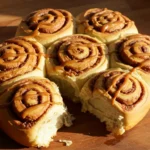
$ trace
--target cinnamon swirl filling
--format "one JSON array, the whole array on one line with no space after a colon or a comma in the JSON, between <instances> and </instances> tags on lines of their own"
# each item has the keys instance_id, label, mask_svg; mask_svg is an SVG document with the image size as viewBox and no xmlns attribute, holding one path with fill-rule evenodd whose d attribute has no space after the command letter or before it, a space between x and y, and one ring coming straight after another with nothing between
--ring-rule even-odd
<instances>
[{"instance_id":1,"label":"cinnamon swirl filling","mask_svg":"<svg viewBox=\"0 0 150 150\"><path fill-rule=\"evenodd\" d=\"M90 30L94 30L98 32L106 33L110 33L117 32L124 29L128 28L131 24L132 21L128 18L127 17L122 15L120 12L109 10L106 8L102 9L98 8L88 9L84 14L84 17L83 22L87 29Z\"/></svg>"},{"instance_id":2,"label":"cinnamon swirl filling","mask_svg":"<svg viewBox=\"0 0 150 150\"><path fill-rule=\"evenodd\" d=\"M41 33L52 34L53 34L59 31L69 27L72 23L72 16L68 11L60 9L43 9L34 12L28 15L26 19L25 18L25 23L26 23L30 30L35 31L35 30Z\"/></svg>"},{"instance_id":3,"label":"cinnamon swirl filling","mask_svg":"<svg viewBox=\"0 0 150 150\"><path fill-rule=\"evenodd\" d=\"M150 37L145 35L141 35L140 34L136 35L130 36L125 39L124 39L118 43L118 46L116 47L118 55L118 56L123 63L124 61L124 63L132 66L135 67L139 66L139 65L145 61L150 59Z\"/></svg>"},{"instance_id":4,"label":"cinnamon swirl filling","mask_svg":"<svg viewBox=\"0 0 150 150\"><path fill-rule=\"evenodd\" d=\"M41 58L44 54L43 52L39 46L36 42L29 40L26 39L22 37L17 37L19 38L14 38L7 40L3 43L0 46L0 83L2 83L11 79L18 76L23 75L34 70L38 67L39 62Z\"/></svg>"},{"instance_id":5,"label":"cinnamon swirl filling","mask_svg":"<svg viewBox=\"0 0 150 150\"><path fill-rule=\"evenodd\" d=\"M106 53L103 47L104 47L104 45L96 40L88 36L80 35L72 35L74 36L69 36L64 38L57 42L52 45L54 45L51 50L50 48L50 54L48 55L53 55L53 59L56 67L55 68L59 67L59 69L62 68L62 69L65 73L66 74L70 76L77 76L95 67L99 64L103 64L106 58Z\"/></svg>"},{"instance_id":6,"label":"cinnamon swirl filling","mask_svg":"<svg viewBox=\"0 0 150 150\"><path fill-rule=\"evenodd\" d=\"M115 102L119 103L124 110L129 111L133 109L137 103L139 103L144 97L145 92L145 88L143 84L136 78L131 75L130 73L126 73L118 71L107 71L103 73L102 73L96 81L95 81L93 90L97 89L98 90L103 90L110 96L112 100L112 104L116 103Z\"/></svg>"},{"instance_id":7,"label":"cinnamon swirl filling","mask_svg":"<svg viewBox=\"0 0 150 150\"><path fill-rule=\"evenodd\" d=\"M16 119L16 121L14 118L14 122L21 127L25 128L29 128L37 122L48 110L51 107L55 104L59 105L61 104L62 106L62 103L58 102L58 103L53 100L55 100L54 97L55 96L58 94L55 90L52 83L49 81L43 78L39 79L26 79L22 80L18 83L15 84L5 91L8 92L9 92L9 98L7 99L7 103L10 103L11 109L9 109L10 113L14 112L13 113L13 114Z\"/></svg>"}]
</instances>

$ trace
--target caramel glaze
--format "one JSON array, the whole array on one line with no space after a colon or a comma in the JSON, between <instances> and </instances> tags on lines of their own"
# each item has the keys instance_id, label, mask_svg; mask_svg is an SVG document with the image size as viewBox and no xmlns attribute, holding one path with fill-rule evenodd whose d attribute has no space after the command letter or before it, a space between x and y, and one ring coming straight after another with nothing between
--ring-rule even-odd
<instances>
[{"instance_id":1,"label":"caramel glaze","mask_svg":"<svg viewBox=\"0 0 150 150\"><path fill-rule=\"evenodd\" d=\"M59 95L56 93L51 93L50 89L51 83L48 81L44 81L46 80L39 81L37 78L37 82L35 79L24 79L19 82L19 84L17 83L12 86L4 91L0 95L0 97L7 92L10 92L11 94L8 99L10 100L3 104L0 104L0 109L8 109L8 111L11 111L10 114L14 117L18 119L14 121L16 122L15 123L19 125L20 127L27 128L27 129L33 126L46 112L52 105L62 105L62 103L60 102L54 102L52 98L52 95L56 94ZM40 115L32 118L28 117L28 114L27 117L23 118L24 117L23 113L27 110L22 110L24 111L19 113L16 107L20 107L19 106L18 102L17 102L18 106L16 106L15 101L18 101L20 100L20 96L21 96L22 102L21 102L26 108L24 109L31 109L29 108L34 107L37 105L43 104L46 106L43 106L47 108L41 113L40 111ZM24 89L25 92L23 95L16 96L18 93L20 89L25 88L29 86L32 86L32 88L34 83L34 87L38 86L39 87L43 88L47 91L46 92L36 91L38 93L29 93L27 92L33 91L31 92L35 91L36 88L34 88ZM27 103L30 98L34 103L29 106ZM41 96L45 96L46 97L46 101L44 100L46 102L42 102L41 97ZM27 102L24 101L24 98L26 98ZM48 106L44 104L49 103L48 104ZM12 111L15 112L12 115ZM37 115L39 111L35 114ZM28 94L26 96L25 93L26 93ZM35 111L35 110L36 109L32 110ZM30 114L29 115L30 117Z\"/></svg>"},{"instance_id":2,"label":"caramel glaze","mask_svg":"<svg viewBox=\"0 0 150 150\"><path fill-rule=\"evenodd\" d=\"M124 77L124 82L123 83L119 88L114 95L112 99L112 103L114 106L114 103L118 95L122 89L126 84L132 74L133 73L138 69L142 69L147 72L150 72L150 68L149 68L146 70L147 67L144 65L148 60L146 60L144 61L136 67L132 68L128 73L123 73ZM121 77L117 76L113 81L112 85L107 89L106 93L108 93L111 88L115 85L118 79L119 78ZM148 67L150 67L149 65Z\"/></svg>"},{"instance_id":3,"label":"caramel glaze","mask_svg":"<svg viewBox=\"0 0 150 150\"><path fill-rule=\"evenodd\" d=\"M124 81L117 91L115 93L112 99L112 105L114 105L115 101L117 98L119 94L128 81L132 74L133 73L137 70L142 70L146 73L150 73L150 37L145 35L141 35L140 34L136 35L130 36L125 39L124 39L116 44L116 49L118 49L118 59L123 62L128 64L132 66L133 68L127 73L123 73L122 76L124 76ZM129 59L124 56L122 52L122 49L125 49L125 47L130 45L131 43L131 46L135 44L136 42L140 44L141 40L143 44L143 40L147 45L143 47L139 45L139 47L136 45L136 47L140 48L143 53L135 53L133 49L131 49L131 51L135 57L138 57L144 59L141 62L137 63L135 59L135 61L134 64L130 64L129 61L130 57ZM113 81L109 88L106 91L106 93L109 93L110 89L115 85L120 77L121 76L116 76ZM148 44L148 48L147 46ZM119 57L120 56L122 57ZM124 61L125 59L125 62Z\"/></svg>"},{"instance_id":4,"label":"caramel glaze","mask_svg":"<svg viewBox=\"0 0 150 150\"><path fill-rule=\"evenodd\" d=\"M124 63L133 67L135 67L139 66L139 65L147 60L150 60L150 37L146 35L136 34L138 35L135 35L129 36L123 39L117 43L116 44L115 49L117 49L117 56L120 61Z\"/></svg>"},{"instance_id":5,"label":"caramel glaze","mask_svg":"<svg viewBox=\"0 0 150 150\"><path fill-rule=\"evenodd\" d=\"M38 69L42 70L38 67L39 60L40 62L41 57L46 57L44 53L41 53L39 48L34 42L26 40L25 38L19 37L15 37L17 38L10 39L6 41L0 45L0 81L1 83L6 81L23 74L31 71L32 70ZM24 73L17 71L18 66L20 68L24 68L24 67L27 69L23 72ZM11 76L7 77L7 72L10 72L13 71L13 74L11 73L9 74L12 74ZM24 66L27 64L25 63L28 63L28 69ZM32 63L29 63L29 59L32 59ZM14 70L16 70L16 74L14 71ZM5 76L2 75L5 74Z\"/></svg>"},{"instance_id":6,"label":"caramel glaze","mask_svg":"<svg viewBox=\"0 0 150 150\"><path fill-rule=\"evenodd\" d=\"M46 58L57 58L53 55L49 55L44 53L38 53L28 52L26 53L20 53L16 54L12 53L2 54L0 57L4 59L7 59L9 57L16 57L29 55L38 56L42 56Z\"/></svg>"},{"instance_id":7,"label":"caramel glaze","mask_svg":"<svg viewBox=\"0 0 150 150\"><path fill-rule=\"evenodd\" d=\"M68 11L60 9L44 9L40 10L33 12L27 16L25 20L23 22L27 25L29 29L28 30L22 27L21 27L23 31L29 35L29 37L35 37L41 34L42 33L50 34L54 34L65 28L67 28L72 22L72 17L70 13Z\"/></svg>"},{"instance_id":8,"label":"caramel glaze","mask_svg":"<svg viewBox=\"0 0 150 150\"><path fill-rule=\"evenodd\" d=\"M54 47L51 49L53 50L52 55L54 56L53 61L55 63L55 67L53 68L56 72L62 70L66 75L71 76L78 76L84 72L87 71L96 66L101 62L101 59L107 55L103 49L103 44L98 43L97 41L89 37L85 37L80 35L72 35L74 36L69 36L56 43L54 43Z\"/></svg>"},{"instance_id":9,"label":"caramel glaze","mask_svg":"<svg viewBox=\"0 0 150 150\"><path fill-rule=\"evenodd\" d=\"M145 91L143 86L141 82L138 81L141 88L141 92L139 97L135 100L137 101L131 102L131 103L133 104L126 104L126 103L130 103L130 102L126 102L122 101L118 98L118 96L125 86L128 81L132 81L132 85L132 88L129 90L123 92L126 94L127 94L131 92L134 92L136 87L135 83L132 80L131 77L133 78L135 78L131 76L133 75L131 74L138 68L134 68L129 72L127 73L119 71L115 70L117 71L108 71L108 72L106 71L99 74L95 77L91 81L89 84L90 89L93 91L95 87L95 83L96 83L99 77L100 79L102 75L104 79L103 80L103 88L107 91L105 91L104 95L106 94L110 94L112 98L112 105L114 105L116 100L117 101L121 104L123 110L129 111L132 110L137 103L142 100L142 95L143 95ZM106 87L106 81L110 78L112 77L115 76L112 81L110 86L108 87ZM115 93L111 94L111 89L116 86L117 90L116 89ZM137 80L136 77L135 80Z\"/></svg>"},{"instance_id":10,"label":"caramel glaze","mask_svg":"<svg viewBox=\"0 0 150 150\"><path fill-rule=\"evenodd\" d=\"M102 9L98 8L93 8L95 9L90 9L85 12L83 16L84 16L83 22L82 20L81 23L84 23L87 29L86 30L90 29L89 30L93 29L97 31L98 32L107 33L111 33L116 32L122 30L126 28L130 25L132 21L128 18L125 16L124 16L119 12L113 11L106 8Z\"/></svg>"}]
</instances>

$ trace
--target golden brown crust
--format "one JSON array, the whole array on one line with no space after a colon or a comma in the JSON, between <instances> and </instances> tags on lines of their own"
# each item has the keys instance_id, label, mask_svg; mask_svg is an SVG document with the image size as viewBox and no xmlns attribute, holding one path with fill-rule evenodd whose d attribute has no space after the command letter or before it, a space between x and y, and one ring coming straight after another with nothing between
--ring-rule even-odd
<instances>
[{"instance_id":1,"label":"golden brown crust","mask_svg":"<svg viewBox=\"0 0 150 150\"><path fill-rule=\"evenodd\" d=\"M105 73L99 78L103 78L104 76L104 79L97 80L95 86L95 90L100 90L104 88L104 89L109 96L111 96L111 98L109 98L113 101L110 101L114 106L124 114L124 121L125 119L124 125L126 130L128 130L132 128L134 126L140 121L141 121L148 111L150 106L149 97L150 99L148 87L145 82L141 80L138 76L132 76L131 72L123 74L125 73L121 72L116 72L116 73L113 71L107 72L107 70L105 75ZM102 84L101 86L99 81L103 81L101 80L106 81L102 83L103 85ZM137 113L139 117L135 118L136 115L137 117Z\"/></svg>"},{"instance_id":2,"label":"golden brown crust","mask_svg":"<svg viewBox=\"0 0 150 150\"><path fill-rule=\"evenodd\" d=\"M13 82L14 82L22 78L28 77L31 76L44 76L45 68L44 62L45 64L45 58L44 56L45 52L45 48L39 43L34 40L34 39L26 37L17 37L15 38L9 39L4 42L0 44L0 71L1 69L0 76L0 90L1 90L6 86L7 86Z\"/></svg>"},{"instance_id":3,"label":"golden brown crust","mask_svg":"<svg viewBox=\"0 0 150 150\"><path fill-rule=\"evenodd\" d=\"M116 103L118 103L120 107L120 110L124 111L122 112L130 111L141 101L141 97L142 99L146 98L142 95L145 95L145 87L141 84L143 83L139 81L135 78L129 73L125 73L120 71L118 71L112 70L114 71L107 71L101 74L96 80L94 84L94 90L99 90L106 91L105 95L106 94L107 94L111 97L112 105L113 105Z\"/></svg>"},{"instance_id":4,"label":"golden brown crust","mask_svg":"<svg viewBox=\"0 0 150 150\"><path fill-rule=\"evenodd\" d=\"M52 42L58 39L58 38L73 34L74 31L73 18L70 12L67 11L62 9L56 9L46 8L48 9L43 9L35 11L31 13L22 21L17 30L16 35L27 35L31 36L37 40L42 44L47 47Z\"/></svg>"},{"instance_id":5,"label":"golden brown crust","mask_svg":"<svg viewBox=\"0 0 150 150\"><path fill-rule=\"evenodd\" d=\"M102 105L109 103L111 107L120 112L120 114L123 118L122 126L119 127L115 126L109 130L113 132L116 128L118 128L128 130L135 126L138 122L142 120L149 110L150 106L149 97L150 99L149 90L147 84L138 76L137 75L130 72L124 71L120 69L111 69L113 70L108 70L98 74L92 79L89 80L84 86L81 91L81 96L83 104L86 103L88 109L88 105L92 105L92 109L96 109L94 107L99 100L99 104L100 106L102 100ZM113 120L116 114L113 112L110 113L115 115L111 118L108 114L108 112L106 109L107 113L103 112L103 117L107 117ZM95 111L90 108L88 111L94 112ZM104 110L98 110L101 112ZM120 118L116 118L114 119L118 119ZM118 133L121 134L123 133Z\"/></svg>"},{"instance_id":6,"label":"golden brown crust","mask_svg":"<svg viewBox=\"0 0 150 150\"><path fill-rule=\"evenodd\" d=\"M12 86L3 92L0 96L0 106L7 106L4 104L9 104L9 106L1 108L0 109L0 114L1 128L13 139L19 143L29 147L32 146L47 146L50 144L45 145L41 145L36 142L37 134L39 137L38 132L43 124L50 122L52 120L50 119L55 119L55 110L58 105L62 110L63 106L63 102L58 90L57 86L52 82L44 78L37 78L33 77L35 78L30 78L22 80L16 83ZM52 117L52 113L54 115L53 118ZM53 137L49 137L50 140Z\"/></svg>"},{"instance_id":7,"label":"golden brown crust","mask_svg":"<svg viewBox=\"0 0 150 150\"><path fill-rule=\"evenodd\" d=\"M107 49L105 45L94 38L88 36L77 34L71 36L65 37L57 41L50 46L47 53L50 58L48 59L54 64L52 64L56 72L60 72L58 71L62 70L63 74L69 76L79 76L89 71L89 70L94 68L98 66L97 65L101 64L101 66L102 66L106 59L107 53Z\"/></svg>"},{"instance_id":8,"label":"golden brown crust","mask_svg":"<svg viewBox=\"0 0 150 150\"><path fill-rule=\"evenodd\" d=\"M125 69L133 70L139 73L143 78L146 82L150 83L149 79L150 67L150 60L149 62L150 56L150 36L147 35L137 34L135 35L124 37L110 44L109 47L111 55L110 60L110 67L114 68L115 67L119 67Z\"/></svg>"},{"instance_id":9,"label":"golden brown crust","mask_svg":"<svg viewBox=\"0 0 150 150\"><path fill-rule=\"evenodd\" d=\"M92 36L96 37L102 41L106 43L109 43L119 38L124 35L133 34L134 34L138 33L137 29L133 21L130 20L130 19L123 15L119 12L110 10L106 8L100 9L102 8L91 8L93 9L89 9L84 12L77 17L77 22L78 26L77 29L78 33L83 33L88 34Z\"/></svg>"},{"instance_id":10,"label":"golden brown crust","mask_svg":"<svg viewBox=\"0 0 150 150\"><path fill-rule=\"evenodd\" d=\"M62 81L63 80L68 80L69 84L74 84L74 89L75 87L78 92L82 86L87 79L88 78L93 74L97 72L99 72L108 68L107 47L102 43L94 38L85 35L77 34L76 34L71 36L65 37L55 42L48 48L47 53L48 54L50 58L47 59L46 64L47 72L49 77L53 76L60 77Z\"/></svg>"}]
</instances>

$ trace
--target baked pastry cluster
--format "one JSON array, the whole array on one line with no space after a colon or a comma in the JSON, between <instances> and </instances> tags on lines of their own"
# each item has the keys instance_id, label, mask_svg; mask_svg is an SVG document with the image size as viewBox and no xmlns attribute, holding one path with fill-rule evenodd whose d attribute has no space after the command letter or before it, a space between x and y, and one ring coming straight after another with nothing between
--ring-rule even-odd
<instances>
[{"instance_id":1,"label":"baked pastry cluster","mask_svg":"<svg viewBox=\"0 0 150 150\"><path fill-rule=\"evenodd\" d=\"M107 129L115 134L120 135L135 126L138 122L142 120L149 110L150 106L150 93L149 88L150 82L148 78L150 71L149 66L150 36L139 34L134 22L119 12L104 8L95 8L87 10L75 18L73 18L72 14L66 10L49 8L32 12L22 20L16 32L16 37L7 40L0 44L0 125L6 134L19 143L26 146L41 147L48 147L52 139L60 128L64 125L68 126L72 125L72 117L67 110L62 97L69 99L75 102L81 102L82 106L82 111L88 111L96 116L101 122L105 122Z\"/></svg>"},{"instance_id":2,"label":"baked pastry cluster","mask_svg":"<svg viewBox=\"0 0 150 150\"><path fill-rule=\"evenodd\" d=\"M16 33L16 37L7 40L0 44L0 126L3 131L9 136L16 141L21 144L30 147L48 147L53 138L56 134L58 129L59 129L64 125L68 127L72 125L72 115L68 113L67 108L64 103L58 87L55 83L51 81L46 78L46 69L45 65L46 59L46 47L52 42L59 38L64 36L73 34L74 30L73 19L71 13L65 10L49 9L42 9L34 12L28 15L21 23L18 28Z\"/></svg>"}]
</instances>

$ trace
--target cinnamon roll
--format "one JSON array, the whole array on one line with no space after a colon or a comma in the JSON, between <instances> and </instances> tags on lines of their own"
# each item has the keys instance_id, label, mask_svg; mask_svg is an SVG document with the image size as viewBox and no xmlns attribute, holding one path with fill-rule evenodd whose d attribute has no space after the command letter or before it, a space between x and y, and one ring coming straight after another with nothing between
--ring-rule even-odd
<instances>
[{"instance_id":1,"label":"cinnamon roll","mask_svg":"<svg viewBox=\"0 0 150 150\"><path fill-rule=\"evenodd\" d=\"M38 77L33 78L29 78L21 80L13 85L11 86L0 95L0 117L1 127L4 132L14 140L19 143L26 146L31 147L48 147L53 138L56 134L57 130L63 126L68 119L67 126L71 125L71 117L68 112L63 102L60 94L58 88L55 83L52 82L47 79Z\"/></svg>"},{"instance_id":2,"label":"cinnamon roll","mask_svg":"<svg viewBox=\"0 0 150 150\"><path fill-rule=\"evenodd\" d=\"M133 21L132 21L128 18L119 12L107 9L108 8L93 8L87 10L78 16L77 15L76 21L77 19L77 32L87 34L96 37L100 40L106 43L109 43L115 40L116 40L122 36L131 34L135 34L139 32L138 31Z\"/></svg>"},{"instance_id":3,"label":"cinnamon roll","mask_svg":"<svg viewBox=\"0 0 150 150\"><path fill-rule=\"evenodd\" d=\"M106 124L107 130L110 131L116 135L120 135L124 133L125 131L130 129L135 126L138 122L142 120L149 110L150 106L150 93L149 88L145 82L136 74L126 71L124 71L120 69L111 69L113 70L108 70L101 73L99 73L94 77L89 79L83 87L81 91L80 96L82 100L83 107L83 111L88 111L95 115L95 116L101 120L101 122L105 122Z\"/></svg>"},{"instance_id":4,"label":"cinnamon roll","mask_svg":"<svg viewBox=\"0 0 150 150\"><path fill-rule=\"evenodd\" d=\"M111 52L110 61L110 66L113 68L117 67L130 70L133 71L135 71L140 74L145 81L150 85L149 74L150 76L150 36L147 35L137 34L136 35L128 36L120 39L114 42L109 45L109 48Z\"/></svg>"},{"instance_id":5,"label":"cinnamon roll","mask_svg":"<svg viewBox=\"0 0 150 150\"><path fill-rule=\"evenodd\" d=\"M11 84L21 79L26 78L30 76L44 76L45 74L45 48L39 43L33 39L28 37L18 37L10 39L9 39L4 42L0 44L0 91L7 87Z\"/></svg>"},{"instance_id":6,"label":"cinnamon roll","mask_svg":"<svg viewBox=\"0 0 150 150\"><path fill-rule=\"evenodd\" d=\"M106 45L102 43L94 38L84 35L79 34L75 34L75 35L65 37L56 41L48 48L47 53L49 58L46 59L46 68L48 77L53 81L55 81L59 87L62 94L62 95L70 98L74 100L74 101L78 100L78 95L80 90L82 86L88 78L97 72L100 72L108 68L108 62L107 49Z\"/></svg>"},{"instance_id":7,"label":"cinnamon roll","mask_svg":"<svg viewBox=\"0 0 150 150\"><path fill-rule=\"evenodd\" d=\"M17 36L24 36L28 35L33 37L39 42L45 46L48 47L50 43L58 39L59 38L69 35L72 35L74 31L73 18L72 14L69 12L65 10L61 9L56 9L46 8L48 9L43 9L35 11L31 13L26 17L21 22L17 30L16 35Z\"/></svg>"}]
</instances>

